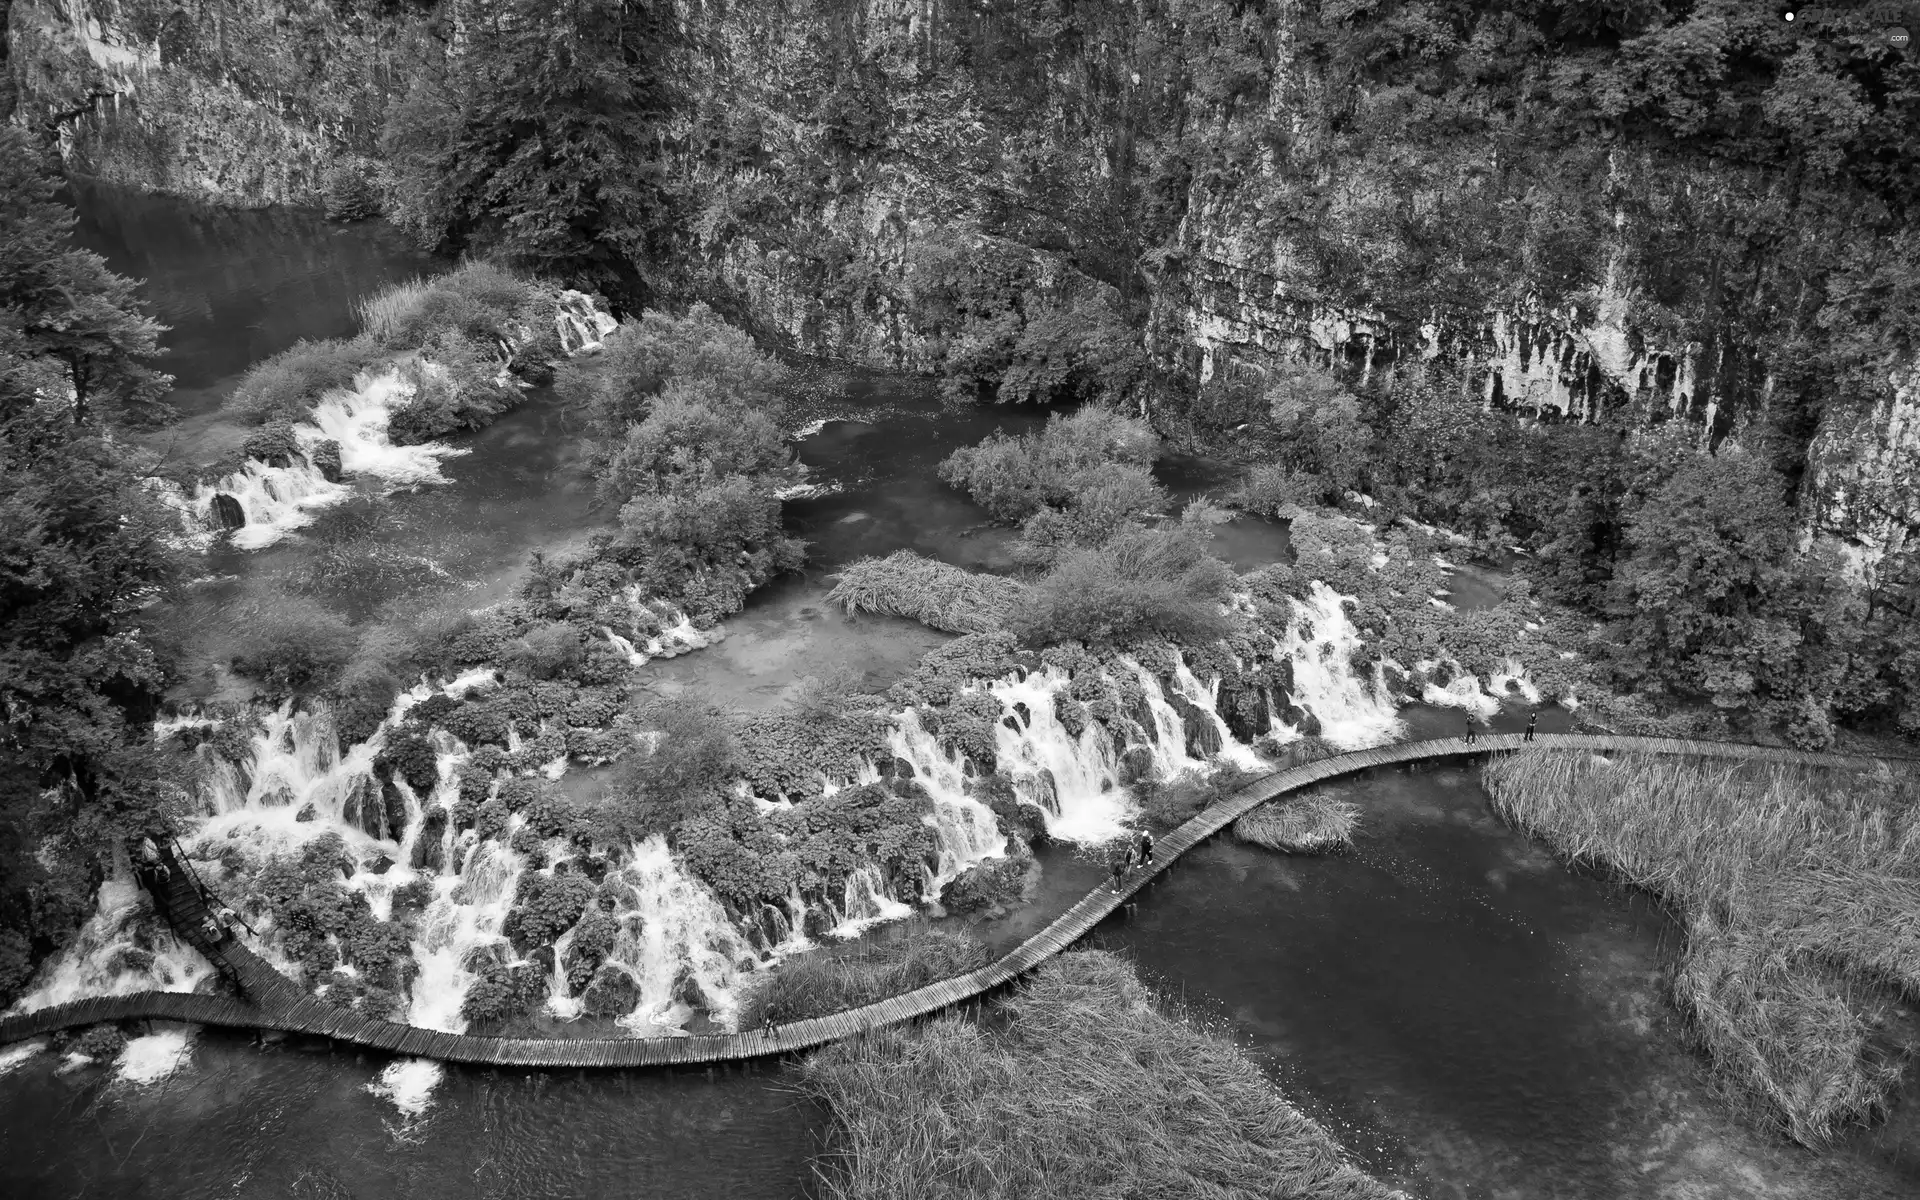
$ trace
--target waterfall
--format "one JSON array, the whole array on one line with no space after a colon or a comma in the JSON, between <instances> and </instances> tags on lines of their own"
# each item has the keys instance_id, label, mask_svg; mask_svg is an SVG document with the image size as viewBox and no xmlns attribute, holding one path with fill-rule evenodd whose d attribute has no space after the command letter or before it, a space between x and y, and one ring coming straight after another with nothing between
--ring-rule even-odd
<instances>
[{"instance_id":1,"label":"waterfall","mask_svg":"<svg viewBox=\"0 0 1920 1200\"><path fill-rule=\"evenodd\" d=\"M1173 678L1176 692L1211 723L1221 747L1217 756L1233 765L1246 770L1262 770L1266 764L1251 747L1236 741L1217 707L1220 682L1217 677L1211 685L1204 684L1194 675L1183 659L1178 659Z\"/></svg>"},{"instance_id":2,"label":"waterfall","mask_svg":"<svg viewBox=\"0 0 1920 1200\"><path fill-rule=\"evenodd\" d=\"M603 881L602 890L615 896L617 937L604 963L625 972L637 989L638 1001L618 1022L640 1036L680 1033L696 1007L705 1009L716 1022L731 1027L737 1008L737 989L760 961L746 935L736 927L710 889L683 871L660 836L654 835L632 846L627 861Z\"/></svg>"},{"instance_id":3,"label":"waterfall","mask_svg":"<svg viewBox=\"0 0 1920 1200\"><path fill-rule=\"evenodd\" d=\"M636 667L658 658L669 658L714 644L724 639L726 630L721 625L705 631L697 629L683 611L664 601L651 601L645 598L637 585L628 585L623 595L630 614L624 633L609 626L602 626L602 633Z\"/></svg>"},{"instance_id":4,"label":"waterfall","mask_svg":"<svg viewBox=\"0 0 1920 1200\"><path fill-rule=\"evenodd\" d=\"M1066 693L1072 683L1066 673L1050 666L1021 678L1010 676L987 685L987 690L1001 704L1002 718L995 726L997 766L1011 775L1018 799L1043 811L1049 835L1059 840L1095 845L1122 836L1138 808L1131 795L1120 783L1120 761L1111 737L1092 721L1075 737L1057 719L1055 696ZM1158 684L1142 672L1151 695L1159 696Z\"/></svg>"},{"instance_id":5,"label":"waterfall","mask_svg":"<svg viewBox=\"0 0 1920 1200\"><path fill-rule=\"evenodd\" d=\"M618 327L619 322L610 315L600 311L589 296L576 290L567 289L560 292L557 298L556 326L564 352L570 356L595 352L601 349L606 336Z\"/></svg>"},{"instance_id":6,"label":"waterfall","mask_svg":"<svg viewBox=\"0 0 1920 1200\"><path fill-rule=\"evenodd\" d=\"M1345 612L1342 596L1316 579L1306 600L1293 599L1294 618L1282 638L1275 641L1275 658L1290 659L1293 672L1292 702L1310 713L1319 724L1321 738L1342 751L1389 743L1404 731L1377 664L1365 678L1354 674L1352 656L1365 645ZM1273 733L1286 740L1300 735L1301 731L1276 718Z\"/></svg>"},{"instance_id":7,"label":"waterfall","mask_svg":"<svg viewBox=\"0 0 1920 1200\"><path fill-rule=\"evenodd\" d=\"M437 894L422 917L412 949L419 968L411 987L407 1021L415 1026L458 1033L468 1026L462 1009L475 975L466 966L469 953L502 941L501 931L511 906L524 865L518 854L498 841L490 840L471 845L456 876L451 853L436 883Z\"/></svg>"},{"instance_id":8,"label":"waterfall","mask_svg":"<svg viewBox=\"0 0 1920 1200\"><path fill-rule=\"evenodd\" d=\"M27 1012L85 998L151 991L191 992L215 971L196 951L181 943L150 908L122 855L112 874L99 888L95 910L72 943L42 969L38 984L18 1000L11 1011Z\"/></svg>"},{"instance_id":9,"label":"waterfall","mask_svg":"<svg viewBox=\"0 0 1920 1200\"><path fill-rule=\"evenodd\" d=\"M391 366L381 372L357 376L352 389L331 390L318 402L307 421L292 426L301 454L296 462L276 467L251 458L240 469L212 482L201 481L186 504L196 528L217 527L216 497L226 496L236 500L245 523L232 533L232 544L243 549L259 549L310 523L316 511L345 499L354 492L350 485L331 482L313 457L319 443L330 440L338 445L342 473L377 480L392 489L447 482L440 468L441 460L468 452L442 443L396 446L389 439L388 426L392 413L410 400L416 388Z\"/></svg>"},{"instance_id":10,"label":"waterfall","mask_svg":"<svg viewBox=\"0 0 1920 1200\"><path fill-rule=\"evenodd\" d=\"M1467 671L1455 659L1423 660L1415 664L1417 670L1427 673L1444 666L1452 675L1445 687L1430 681L1423 687L1421 701L1433 706L1459 708L1487 720L1499 713L1505 701L1516 697L1529 704L1539 704L1541 695L1522 664L1510 657L1502 660L1499 668L1490 673L1484 685L1478 677Z\"/></svg>"},{"instance_id":11,"label":"waterfall","mask_svg":"<svg viewBox=\"0 0 1920 1200\"><path fill-rule=\"evenodd\" d=\"M913 767L915 778L933 799L933 811L922 819L936 835L936 861L923 893L928 900L936 900L949 882L967 869L983 861L1006 855L1007 842L991 809L965 793L964 759L957 753L948 755L922 726L917 714L909 708L898 715L887 737L893 755Z\"/></svg>"},{"instance_id":12,"label":"waterfall","mask_svg":"<svg viewBox=\"0 0 1920 1200\"><path fill-rule=\"evenodd\" d=\"M184 1026L161 1030L131 1038L121 1050L116 1063L116 1079L121 1082L141 1086L150 1085L168 1077L188 1062L194 1036L193 1027Z\"/></svg>"}]
</instances>

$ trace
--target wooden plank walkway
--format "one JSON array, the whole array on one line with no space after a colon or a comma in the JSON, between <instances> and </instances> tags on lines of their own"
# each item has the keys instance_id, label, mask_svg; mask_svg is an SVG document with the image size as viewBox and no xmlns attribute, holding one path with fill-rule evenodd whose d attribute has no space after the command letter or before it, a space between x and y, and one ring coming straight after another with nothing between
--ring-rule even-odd
<instances>
[{"instance_id":1,"label":"wooden plank walkway","mask_svg":"<svg viewBox=\"0 0 1920 1200\"><path fill-rule=\"evenodd\" d=\"M1521 734L1488 734L1470 744L1460 738L1405 742L1337 755L1263 776L1156 840L1152 867L1129 873L1117 890L1104 883L1004 957L980 969L855 1009L780 1026L771 1037L760 1031L711 1036L599 1039L524 1039L445 1033L369 1018L307 995L235 938L212 945L200 930L207 910L183 868L177 864L156 898L180 936L236 980L245 1000L200 994L153 992L91 998L0 1019L0 1044L105 1021L148 1018L312 1034L401 1054L455 1062L536 1068L669 1066L741 1060L800 1051L948 1008L1012 981L1081 938L1187 851L1262 803L1336 777L1383 766L1517 751L1528 748ZM1797 765L1855 767L1874 760L1869 756L1806 752L1726 742L1617 735L1538 734L1531 748L1719 757Z\"/></svg>"}]
</instances>

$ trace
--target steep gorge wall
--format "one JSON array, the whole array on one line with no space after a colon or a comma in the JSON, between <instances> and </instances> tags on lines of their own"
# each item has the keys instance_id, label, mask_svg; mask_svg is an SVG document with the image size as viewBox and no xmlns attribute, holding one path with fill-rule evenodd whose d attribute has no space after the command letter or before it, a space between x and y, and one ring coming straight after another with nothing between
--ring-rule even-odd
<instances>
[{"instance_id":1,"label":"steep gorge wall","mask_svg":"<svg viewBox=\"0 0 1920 1200\"><path fill-rule=\"evenodd\" d=\"M1766 425L1788 428L1816 533L1835 535L1868 557L1920 520L1908 487L1915 455L1909 366L1890 361L1869 378L1806 384L1782 400L1776 377L1798 367L1793 340L1823 317L1805 301L1805 270L1862 253L1855 212L1789 191L1777 177L1600 142L1559 179L1494 140L1343 155L1339 132L1353 102L1299 60L1289 19L1197 0L1078 4L1072 10L934 0L681 0L684 102L677 140L692 288L792 350L893 370L929 369L947 332L914 323L914 248L934 236L957 238L984 259L1022 263L1039 291L1108 288L1126 300L1157 360L1190 383L1309 357L1369 374L1444 361L1488 404L1544 420L1692 424L1703 447ZM123 183L240 204L311 202L330 162L372 152L381 113L416 59L445 52L446 11L321 0L14 0L8 21L17 119L57 123L72 169ZM1448 225L1450 259L1423 259L1422 238ZM1736 232L1769 221L1780 228L1763 241Z\"/></svg>"}]
</instances>

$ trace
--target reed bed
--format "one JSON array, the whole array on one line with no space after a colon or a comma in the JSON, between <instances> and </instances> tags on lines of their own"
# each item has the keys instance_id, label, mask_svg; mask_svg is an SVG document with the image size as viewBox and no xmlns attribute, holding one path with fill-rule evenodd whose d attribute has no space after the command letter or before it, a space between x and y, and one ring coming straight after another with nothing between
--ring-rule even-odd
<instances>
[{"instance_id":1,"label":"reed bed","mask_svg":"<svg viewBox=\"0 0 1920 1200\"><path fill-rule=\"evenodd\" d=\"M1232 827L1233 834L1242 840L1284 852L1310 854L1349 846L1361 815L1360 806L1322 793L1309 795L1261 805L1236 820Z\"/></svg>"},{"instance_id":2,"label":"reed bed","mask_svg":"<svg viewBox=\"0 0 1920 1200\"><path fill-rule=\"evenodd\" d=\"M935 926L922 918L888 931L892 936L872 940L851 953L834 955L816 951L788 959L776 968L763 986L749 996L740 1010L739 1027L748 1030L760 1027L768 1018L782 1024L859 1007L974 970L989 962L988 951L975 937L961 930Z\"/></svg>"},{"instance_id":3,"label":"reed bed","mask_svg":"<svg viewBox=\"0 0 1920 1200\"><path fill-rule=\"evenodd\" d=\"M851 563L839 573L827 600L842 604L848 613L869 612L909 617L938 630L960 634L992 631L1003 626L1009 610L1025 589L1015 580L973 572L921 556L909 550L901 550L882 558L865 558Z\"/></svg>"},{"instance_id":4,"label":"reed bed","mask_svg":"<svg viewBox=\"0 0 1920 1200\"><path fill-rule=\"evenodd\" d=\"M1165 1007L1124 961L1104 951L1081 951L1055 957L978 1025L950 1015L915 1027L889 1027L818 1051L799 1068L804 1088L835 1112L834 1151L818 1167L823 1195L848 1200L1044 1197L1054 1200L1111 1200L1116 1197L1191 1197L1203 1200L1283 1196L1307 1200L1365 1200L1400 1196L1354 1166L1327 1132L1288 1103L1252 1061L1229 1041L1210 1035Z\"/></svg>"},{"instance_id":5,"label":"reed bed","mask_svg":"<svg viewBox=\"0 0 1920 1200\"><path fill-rule=\"evenodd\" d=\"M1920 785L1883 767L1864 771L1622 755L1610 761L1591 754L1542 750L1490 763L1484 775L1498 811L1572 860L1603 867L1662 897L1676 910L1687 936L1671 978L1674 998L1723 1082L1803 1145L1824 1146L1846 1126L1875 1118L1899 1081L1904 1050L1880 1032L1880 1015L1899 993L1920 1001Z\"/></svg>"}]
</instances>

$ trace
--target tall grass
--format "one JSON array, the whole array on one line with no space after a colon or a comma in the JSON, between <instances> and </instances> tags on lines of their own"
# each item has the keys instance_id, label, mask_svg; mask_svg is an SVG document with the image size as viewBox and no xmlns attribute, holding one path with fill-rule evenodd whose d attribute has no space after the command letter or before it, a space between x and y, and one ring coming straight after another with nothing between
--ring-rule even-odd
<instances>
[{"instance_id":1,"label":"tall grass","mask_svg":"<svg viewBox=\"0 0 1920 1200\"><path fill-rule=\"evenodd\" d=\"M871 612L908 617L936 629L956 633L986 632L1002 627L1007 611L1024 590L1018 582L998 576L975 573L902 549L884 558L865 558L849 564L838 575L827 601L842 604L848 613Z\"/></svg>"},{"instance_id":2,"label":"tall grass","mask_svg":"<svg viewBox=\"0 0 1920 1200\"><path fill-rule=\"evenodd\" d=\"M1242 840L1289 853L1316 853L1350 844L1361 813L1358 805L1321 794L1312 794L1295 799L1262 805L1236 820L1232 827L1233 834Z\"/></svg>"},{"instance_id":3,"label":"tall grass","mask_svg":"<svg viewBox=\"0 0 1920 1200\"><path fill-rule=\"evenodd\" d=\"M889 1028L821 1050L800 1068L805 1089L832 1106L837 1153L820 1168L823 1194L848 1200L954 1200L984 1196L1100 1200L1122 1197L1288 1197L1300 1200L1358 1200L1399 1196L1355 1167L1325 1130L1294 1108L1241 1050L1170 1012L1139 980L1127 963L1105 952L1085 951L1055 957L980 1025L947 1016L916 1029Z\"/></svg>"},{"instance_id":4,"label":"tall grass","mask_svg":"<svg viewBox=\"0 0 1920 1200\"><path fill-rule=\"evenodd\" d=\"M921 918L887 931L893 936L873 941L848 954L830 955L817 951L787 960L775 969L763 987L751 994L741 1008L740 1028L751 1030L770 1018L780 1023L820 1016L871 1003L977 969L990 961L985 947L966 931L936 926Z\"/></svg>"},{"instance_id":5,"label":"tall grass","mask_svg":"<svg viewBox=\"0 0 1920 1200\"><path fill-rule=\"evenodd\" d=\"M1920 1000L1920 786L1881 767L1868 771L1753 764L1723 764L1627 754L1610 761L1582 753L1536 751L1495 762L1485 772L1498 811L1572 860L1605 867L1670 902L1686 927L1686 942L1673 974L1673 995L1724 1081L1772 1116L1793 1139L1809 1146L1825 1144L1849 1123L1872 1118L1901 1076L1894 1051L1876 1035L1877 1012L1895 990Z\"/></svg>"},{"instance_id":6,"label":"tall grass","mask_svg":"<svg viewBox=\"0 0 1920 1200\"><path fill-rule=\"evenodd\" d=\"M415 349L447 330L487 343L503 334L534 300L535 285L494 264L473 260L448 273L428 279L417 278L388 288L362 301L356 308L364 331L383 347Z\"/></svg>"}]
</instances>

